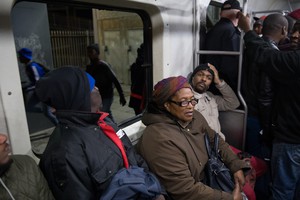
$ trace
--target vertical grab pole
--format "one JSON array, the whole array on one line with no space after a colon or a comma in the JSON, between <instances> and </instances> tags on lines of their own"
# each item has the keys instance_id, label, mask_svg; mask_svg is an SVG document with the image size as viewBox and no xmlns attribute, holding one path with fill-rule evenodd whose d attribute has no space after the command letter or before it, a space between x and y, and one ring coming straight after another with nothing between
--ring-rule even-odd
<instances>
[{"instance_id":1,"label":"vertical grab pole","mask_svg":"<svg viewBox=\"0 0 300 200\"><path fill-rule=\"evenodd\" d=\"M241 90L241 86L242 70L243 56L244 42L243 40L244 34L243 30L241 33L240 47L239 62L238 79L238 89L237 87L238 96L242 105L243 105L245 113L244 118L243 135L243 142L242 147L243 145L243 152L245 149L246 131L247 123L247 119L248 109L245 101L243 97L242 98ZM248 2L247 0L243 0L243 12L246 16L247 12Z\"/></svg>"}]
</instances>

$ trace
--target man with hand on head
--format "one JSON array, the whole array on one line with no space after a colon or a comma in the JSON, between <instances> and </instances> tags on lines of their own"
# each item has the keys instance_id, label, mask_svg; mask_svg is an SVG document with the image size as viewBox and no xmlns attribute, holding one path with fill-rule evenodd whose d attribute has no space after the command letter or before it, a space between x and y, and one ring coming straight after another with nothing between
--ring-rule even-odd
<instances>
[{"instance_id":1,"label":"man with hand on head","mask_svg":"<svg viewBox=\"0 0 300 200\"><path fill-rule=\"evenodd\" d=\"M190 82L194 92L195 97L200 100L195 106L195 110L199 111L204 117L208 123L211 128L216 132L225 140L225 135L221 132L221 128L219 120L219 111L223 111L232 110L238 107L240 103L237 97L234 92L227 83L223 80L219 78L218 72L214 66L209 63L201 64L197 67L193 71L190 78ZM255 182L256 178L262 176L267 170L267 165L263 160L253 156L251 156L250 160L251 166L255 169L251 171L251 173L247 174L248 181L243 189L249 200L256 199L254 191ZM221 95L215 95L208 91L207 91L211 84L215 84L217 89L219 89ZM238 154L242 151L232 146L230 146L233 151Z\"/></svg>"},{"instance_id":2,"label":"man with hand on head","mask_svg":"<svg viewBox=\"0 0 300 200\"><path fill-rule=\"evenodd\" d=\"M221 130L219 119L219 111L223 111L236 109L240 104L238 99L234 92L231 88L225 81L220 79L217 69L210 63L201 64L197 67L193 71L190 78L190 82L195 94L195 98L199 99L199 102L195 105L195 109L201 113L207 121L210 127L218 133L225 141L225 137ZM206 90L208 90L212 83L214 83L216 87L222 95L216 95Z\"/></svg>"}]
</instances>

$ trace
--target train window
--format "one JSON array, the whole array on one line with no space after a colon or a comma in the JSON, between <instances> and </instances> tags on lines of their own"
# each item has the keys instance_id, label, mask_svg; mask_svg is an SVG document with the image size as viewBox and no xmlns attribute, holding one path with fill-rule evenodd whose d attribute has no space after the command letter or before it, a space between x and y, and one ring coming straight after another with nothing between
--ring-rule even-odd
<instances>
[{"instance_id":1,"label":"train window","mask_svg":"<svg viewBox=\"0 0 300 200\"><path fill-rule=\"evenodd\" d=\"M222 4L217 2L211 1L211 2L207 8L207 17L206 22L207 28L208 30L218 22L220 18L221 6Z\"/></svg>"},{"instance_id":2,"label":"train window","mask_svg":"<svg viewBox=\"0 0 300 200\"><path fill-rule=\"evenodd\" d=\"M147 102L147 95L151 89L146 87L153 84L150 79L152 77L151 62L151 35L149 26L150 22L149 17L143 11L117 8L111 8L107 6L83 4L66 4L50 2L44 3L21 1L14 5L12 12L13 31L15 40L16 52L25 47L33 53L28 58L40 64L45 66L51 70L62 66L71 65L79 67L85 70L90 61L87 54L87 45L98 43L100 55L100 59L110 64L111 68L120 83L127 102L125 106L120 105L119 94L115 87L113 102L111 108L112 114L116 123L120 125L130 123L130 120L136 120L138 113L142 111ZM21 60L19 55L19 68L25 105L27 120L32 143L41 138L46 138L52 132L54 125L45 113L45 109L43 105L35 101L33 106L31 100L33 96L27 92L28 84L30 85L30 79L25 69L27 63ZM131 65L138 61L139 67L144 69L139 71L142 81L138 85L142 86L140 95L136 92L135 96L143 100L138 106L139 111L133 109L134 105L130 100L132 82ZM132 78L137 77L138 73L134 73Z\"/></svg>"}]
</instances>

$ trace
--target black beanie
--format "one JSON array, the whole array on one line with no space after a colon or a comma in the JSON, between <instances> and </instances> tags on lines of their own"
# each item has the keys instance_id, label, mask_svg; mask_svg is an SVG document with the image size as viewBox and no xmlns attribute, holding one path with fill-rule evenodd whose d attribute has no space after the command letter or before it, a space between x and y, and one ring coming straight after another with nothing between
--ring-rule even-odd
<instances>
[{"instance_id":1,"label":"black beanie","mask_svg":"<svg viewBox=\"0 0 300 200\"><path fill-rule=\"evenodd\" d=\"M192 81L192 79L197 72L201 70L205 70L209 71L212 75L214 78L214 71L211 69L210 68L208 65L208 63L204 63L206 64L201 64L194 69L192 75L191 73L190 81Z\"/></svg>"}]
</instances>

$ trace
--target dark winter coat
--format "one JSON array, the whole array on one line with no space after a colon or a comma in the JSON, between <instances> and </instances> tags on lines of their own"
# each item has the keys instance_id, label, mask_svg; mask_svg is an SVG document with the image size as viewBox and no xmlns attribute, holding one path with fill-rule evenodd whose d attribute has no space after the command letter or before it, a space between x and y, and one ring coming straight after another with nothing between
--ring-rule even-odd
<instances>
[{"instance_id":1,"label":"dark winter coat","mask_svg":"<svg viewBox=\"0 0 300 200\"><path fill-rule=\"evenodd\" d=\"M247 57L251 58L255 58L256 63L265 67L261 68L272 78L278 82L276 89L276 98L274 107L273 122L274 126L273 131L275 135L275 142L281 142L295 144L300 144L300 136L299 132L300 128L300 117L299 119L300 111L300 97L299 93L300 87L300 51L292 51L282 52L269 48L268 44L251 30L245 34L244 38L247 51Z\"/></svg>"},{"instance_id":2,"label":"dark winter coat","mask_svg":"<svg viewBox=\"0 0 300 200\"><path fill-rule=\"evenodd\" d=\"M221 18L208 32L206 36L205 43L205 50L226 51L239 51L240 47L240 31L233 24L229 19L225 18ZM210 63L214 65L218 71L221 78L226 81L226 82L236 93L237 89L238 73L239 60L239 56L223 55L206 55L206 62ZM216 88L212 92L219 95L219 92Z\"/></svg>"},{"instance_id":3,"label":"dark winter coat","mask_svg":"<svg viewBox=\"0 0 300 200\"><path fill-rule=\"evenodd\" d=\"M38 81L36 85L36 92L39 98L50 106L56 108L56 116L59 122L51 136L42 157L40 161L40 166L45 176L54 195L57 200L79 199L90 200L98 200L114 175L118 170L124 167L121 152L112 140L111 141L97 124L101 114L99 113L91 113L91 93L89 81L85 72L79 68L65 67L50 72ZM142 166L143 160L135 152L128 137L107 117L103 119L108 125L112 126L123 143L130 165L135 165Z\"/></svg>"},{"instance_id":4,"label":"dark winter coat","mask_svg":"<svg viewBox=\"0 0 300 200\"><path fill-rule=\"evenodd\" d=\"M60 122L52 134L46 149L40 162L40 166L46 177L52 190L54 195L57 200L78 199L83 199L87 200L98 199L110 182L115 173L120 169L124 167L121 153L117 146L104 134L97 124L100 114L68 111L59 111L56 115ZM136 154L128 137L120 130L106 116L105 121L114 128L116 132L120 131L119 133L124 135L121 139L124 145L129 161L130 165L141 165L143 161L141 157Z\"/></svg>"}]
</instances>

